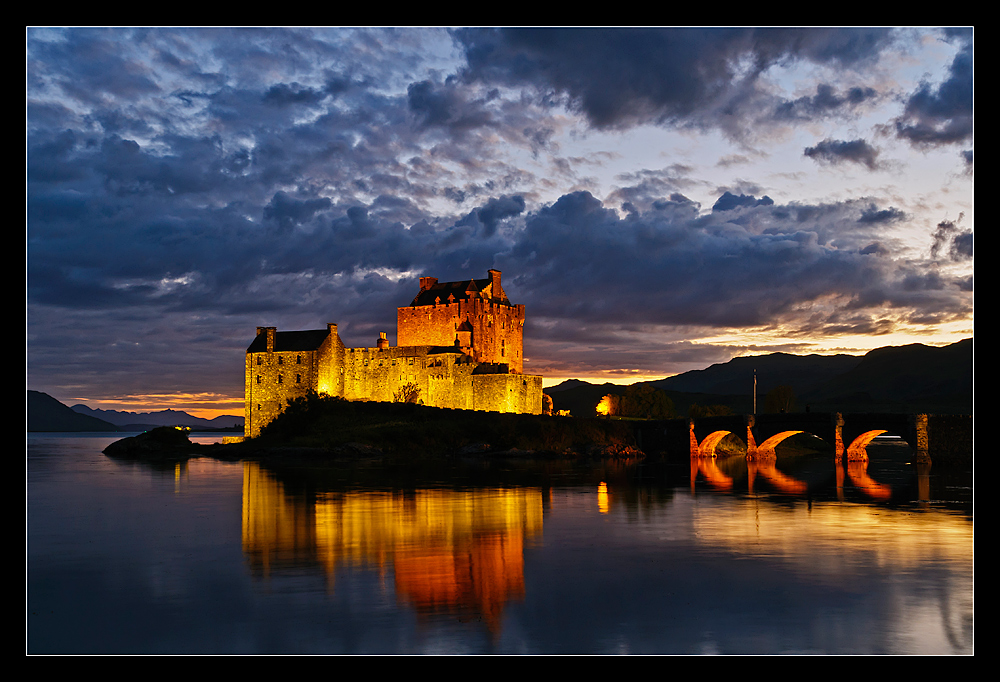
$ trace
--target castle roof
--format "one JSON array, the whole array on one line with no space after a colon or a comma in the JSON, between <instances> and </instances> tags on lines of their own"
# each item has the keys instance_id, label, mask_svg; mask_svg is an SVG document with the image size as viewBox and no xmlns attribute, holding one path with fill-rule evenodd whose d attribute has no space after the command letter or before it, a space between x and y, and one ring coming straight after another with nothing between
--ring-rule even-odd
<instances>
[{"instance_id":1,"label":"castle roof","mask_svg":"<svg viewBox=\"0 0 1000 682\"><path fill-rule=\"evenodd\" d=\"M471 279L466 281L450 282L438 282L433 278L421 278L421 290L413 300L410 306L419 306L439 304L445 304L455 301L482 298L495 300L510 306L510 302L499 283L499 271L490 271L496 273L497 278ZM493 291L494 280L499 291Z\"/></svg>"},{"instance_id":2,"label":"castle roof","mask_svg":"<svg viewBox=\"0 0 1000 682\"><path fill-rule=\"evenodd\" d=\"M317 350L330 333L328 329L312 330L275 332L274 352L303 351L310 351ZM249 353L267 352L267 333L263 332L257 335L246 351Z\"/></svg>"}]
</instances>

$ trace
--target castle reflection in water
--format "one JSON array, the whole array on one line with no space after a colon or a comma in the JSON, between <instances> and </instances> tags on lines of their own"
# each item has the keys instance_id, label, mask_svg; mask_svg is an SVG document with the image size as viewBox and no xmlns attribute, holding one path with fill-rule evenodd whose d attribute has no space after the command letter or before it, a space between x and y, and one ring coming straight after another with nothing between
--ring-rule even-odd
<instances>
[{"instance_id":1,"label":"castle reflection in water","mask_svg":"<svg viewBox=\"0 0 1000 682\"><path fill-rule=\"evenodd\" d=\"M283 484L254 462L244 462L242 542L253 573L263 578L281 570L301 569L305 564L323 568L332 592L337 568L360 565L384 573L391 566L397 599L413 606L419 614L445 613L482 620L493 633L499 632L505 602L524 597L523 551L526 541L541 535L543 520L543 497L541 489L520 488L459 491L444 489L428 489L411 492L347 492L294 495L285 493Z\"/></svg>"}]
</instances>

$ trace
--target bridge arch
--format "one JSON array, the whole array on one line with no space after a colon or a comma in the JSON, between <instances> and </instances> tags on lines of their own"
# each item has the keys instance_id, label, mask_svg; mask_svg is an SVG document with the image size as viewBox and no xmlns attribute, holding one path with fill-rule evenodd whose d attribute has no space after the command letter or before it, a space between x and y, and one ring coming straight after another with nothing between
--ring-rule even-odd
<instances>
[{"instance_id":1,"label":"bridge arch","mask_svg":"<svg viewBox=\"0 0 1000 682\"><path fill-rule=\"evenodd\" d=\"M756 455L759 457L776 457L774 448L784 440L794 435L805 432L801 430L790 430L786 431L782 431L768 438L756 447Z\"/></svg>"},{"instance_id":2,"label":"bridge arch","mask_svg":"<svg viewBox=\"0 0 1000 682\"><path fill-rule=\"evenodd\" d=\"M866 447L875 437L888 432L886 429L874 429L863 433L856 437L847 448L846 453L848 461L867 461L868 457Z\"/></svg>"},{"instance_id":3,"label":"bridge arch","mask_svg":"<svg viewBox=\"0 0 1000 682\"><path fill-rule=\"evenodd\" d=\"M699 446L699 457L717 457L715 449L719 443L733 432L724 430L719 430L710 434L703 440Z\"/></svg>"}]
</instances>

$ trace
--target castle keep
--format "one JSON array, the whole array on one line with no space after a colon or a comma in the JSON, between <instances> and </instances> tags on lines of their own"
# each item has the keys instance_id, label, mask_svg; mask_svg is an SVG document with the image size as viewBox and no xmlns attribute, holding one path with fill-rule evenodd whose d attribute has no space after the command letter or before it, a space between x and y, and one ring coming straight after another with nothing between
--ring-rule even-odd
<instances>
[{"instance_id":1,"label":"castle keep","mask_svg":"<svg viewBox=\"0 0 1000 682\"><path fill-rule=\"evenodd\" d=\"M442 283L431 277L420 277L420 290L409 306L397 309L397 346L391 347L383 331L373 348L345 348L333 323L320 330L280 332L274 327L258 327L256 337L246 351L244 436L253 437L282 411L287 401L313 391L352 400L392 401L401 388L411 383L419 389L419 402L436 407L518 413L541 414L542 377L523 374L523 340L524 306L511 304L501 285L501 271L489 269L487 279Z\"/></svg>"}]
</instances>

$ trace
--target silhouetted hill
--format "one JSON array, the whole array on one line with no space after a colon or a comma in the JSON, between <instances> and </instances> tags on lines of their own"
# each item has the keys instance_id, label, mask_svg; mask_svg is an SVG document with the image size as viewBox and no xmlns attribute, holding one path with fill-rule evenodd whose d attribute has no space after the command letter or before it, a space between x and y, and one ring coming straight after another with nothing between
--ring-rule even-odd
<instances>
[{"instance_id":1,"label":"silhouetted hill","mask_svg":"<svg viewBox=\"0 0 1000 682\"><path fill-rule=\"evenodd\" d=\"M129 430L147 430L159 426L186 426L196 429L213 429L230 428L243 423L243 417L226 415L210 419L199 418L182 411L166 410L144 413L110 410L94 409L82 404L77 404L71 408L74 412L98 418Z\"/></svg>"},{"instance_id":2,"label":"silhouetted hill","mask_svg":"<svg viewBox=\"0 0 1000 682\"><path fill-rule=\"evenodd\" d=\"M779 385L790 385L798 396L857 367L862 362L862 356L841 355L825 356L815 354L803 356L781 353L765 355L737 357L724 364L715 364L704 370L696 370L649 383L661 389L684 392L695 392L720 395L752 395L755 369L757 377L757 393L759 397Z\"/></svg>"},{"instance_id":3,"label":"silhouetted hill","mask_svg":"<svg viewBox=\"0 0 1000 682\"><path fill-rule=\"evenodd\" d=\"M593 385L586 381L575 379L568 379L554 386L544 389L543 392L551 394L555 392L559 392L577 388L585 388Z\"/></svg>"},{"instance_id":4,"label":"silhouetted hill","mask_svg":"<svg viewBox=\"0 0 1000 682\"><path fill-rule=\"evenodd\" d=\"M766 393L779 385L792 386L798 410L847 412L922 412L940 414L972 414L973 344L971 338L943 347L932 347L920 344L875 349L863 356L836 355L832 356L776 354L735 358L726 363L647 383L666 392L675 404L678 416L685 416L690 405L726 405L736 413L750 413L753 403L753 375L757 371L757 410L762 413ZM592 416L594 407L605 394L624 394L626 386L610 384L599 385L573 380L545 390L552 397L554 410L569 409L574 416Z\"/></svg>"},{"instance_id":5,"label":"silhouetted hill","mask_svg":"<svg viewBox=\"0 0 1000 682\"><path fill-rule=\"evenodd\" d=\"M117 426L92 416L79 414L46 393L27 390L27 432L116 432L120 430Z\"/></svg>"},{"instance_id":6,"label":"silhouetted hill","mask_svg":"<svg viewBox=\"0 0 1000 682\"><path fill-rule=\"evenodd\" d=\"M895 347L884 347L870 351L854 369L828 381L805 394L803 398L819 405L848 401L867 404L874 411L891 411L971 414L973 395L973 343L971 338L943 347L934 347L918 344Z\"/></svg>"}]
</instances>

